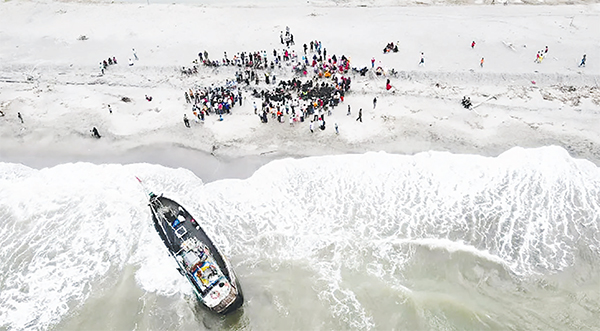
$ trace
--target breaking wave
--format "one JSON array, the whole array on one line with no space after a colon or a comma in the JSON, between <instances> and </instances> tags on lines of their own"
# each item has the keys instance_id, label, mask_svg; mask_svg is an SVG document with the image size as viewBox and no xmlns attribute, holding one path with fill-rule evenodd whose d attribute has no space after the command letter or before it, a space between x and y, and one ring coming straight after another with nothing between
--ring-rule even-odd
<instances>
[{"instance_id":1,"label":"breaking wave","mask_svg":"<svg viewBox=\"0 0 600 331\"><path fill-rule=\"evenodd\" d=\"M134 265L136 282L143 291L163 296L191 295L191 291L177 272L152 226L146 199L134 176L143 178L146 186L178 201L195 215L225 254L231 258L249 300L245 309L252 311L253 296L267 295L279 314L293 314L282 289L261 284L282 273L301 274L309 282L307 295L326 307L331 320L301 327L361 328L382 327L363 290L369 278L369 293L395 293L404 300L418 301L411 275L417 265L425 269L443 254L443 263L486 263L518 279L558 273L565 269L600 262L600 170L589 161L572 159L561 147L547 147L533 150L515 148L495 158L434 152L405 156L377 153L278 160L267 164L246 180L229 179L205 184L189 171L145 164L117 165L66 164L37 171L21 165L0 163L0 329L45 329L60 322L69 313L77 312L89 298L115 285L123 268ZM250 324L251 328L266 328L269 324Z\"/></svg>"}]
</instances>

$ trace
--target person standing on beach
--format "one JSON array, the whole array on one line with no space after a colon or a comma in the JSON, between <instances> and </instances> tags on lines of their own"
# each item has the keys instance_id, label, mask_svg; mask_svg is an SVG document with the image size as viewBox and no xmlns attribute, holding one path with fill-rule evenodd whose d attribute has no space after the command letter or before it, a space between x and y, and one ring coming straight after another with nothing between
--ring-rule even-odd
<instances>
[{"instance_id":1,"label":"person standing on beach","mask_svg":"<svg viewBox=\"0 0 600 331\"><path fill-rule=\"evenodd\" d=\"M473 49L476 43L474 42L476 41L472 41L471 48L472 46L472 50Z\"/></svg>"},{"instance_id":2,"label":"person standing on beach","mask_svg":"<svg viewBox=\"0 0 600 331\"><path fill-rule=\"evenodd\" d=\"M373 103L373 109L377 108L376 107L377 102L377 98L375 97L374 96Z\"/></svg>"},{"instance_id":3,"label":"person standing on beach","mask_svg":"<svg viewBox=\"0 0 600 331\"><path fill-rule=\"evenodd\" d=\"M93 136L94 137L99 139L100 137L101 139L101 136L98 131L96 127L92 127L94 128L91 130L90 130Z\"/></svg>"},{"instance_id":4,"label":"person standing on beach","mask_svg":"<svg viewBox=\"0 0 600 331\"><path fill-rule=\"evenodd\" d=\"M188 119L186 114L184 114L183 120L186 127L189 128L190 128L189 120Z\"/></svg>"},{"instance_id":5,"label":"person standing on beach","mask_svg":"<svg viewBox=\"0 0 600 331\"><path fill-rule=\"evenodd\" d=\"M347 116L351 115L351 107L352 106L348 105Z\"/></svg>"},{"instance_id":6,"label":"person standing on beach","mask_svg":"<svg viewBox=\"0 0 600 331\"><path fill-rule=\"evenodd\" d=\"M362 121L362 108L359 109L359 114L356 120L357 121L363 122Z\"/></svg>"},{"instance_id":7,"label":"person standing on beach","mask_svg":"<svg viewBox=\"0 0 600 331\"><path fill-rule=\"evenodd\" d=\"M309 127L309 128L312 134L313 132L314 134L314 121L311 121Z\"/></svg>"},{"instance_id":8,"label":"person standing on beach","mask_svg":"<svg viewBox=\"0 0 600 331\"><path fill-rule=\"evenodd\" d=\"M22 116L19 111L18 113L18 117L23 125L24 122Z\"/></svg>"},{"instance_id":9,"label":"person standing on beach","mask_svg":"<svg viewBox=\"0 0 600 331\"><path fill-rule=\"evenodd\" d=\"M110 114L112 114L112 110L110 105L108 105L108 109Z\"/></svg>"},{"instance_id":10,"label":"person standing on beach","mask_svg":"<svg viewBox=\"0 0 600 331\"><path fill-rule=\"evenodd\" d=\"M371 60L371 63L373 69L374 67L375 60L374 56Z\"/></svg>"},{"instance_id":11,"label":"person standing on beach","mask_svg":"<svg viewBox=\"0 0 600 331\"><path fill-rule=\"evenodd\" d=\"M483 56L480 61L480 65L483 69L484 60Z\"/></svg>"},{"instance_id":12,"label":"person standing on beach","mask_svg":"<svg viewBox=\"0 0 600 331\"><path fill-rule=\"evenodd\" d=\"M132 48L134 58L136 59L134 60L139 60L139 59L136 52L134 48Z\"/></svg>"},{"instance_id":13,"label":"person standing on beach","mask_svg":"<svg viewBox=\"0 0 600 331\"><path fill-rule=\"evenodd\" d=\"M583 67L581 66L585 67L586 61L586 54L584 54L580 64L579 63L579 67Z\"/></svg>"},{"instance_id":14,"label":"person standing on beach","mask_svg":"<svg viewBox=\"0 0 600 331\"><path fill-rule=\"evenodd\" d=\"M422 51L421 56L421 60L420 58L419 66L424 66L424 54Z\"/></svg>"},{"instance_id":15,"label":"person standing on beach","mask_svg":"<svg viewBox=\"0 0 600 331\"><path fill-rule=\"evenodd\" d=\"M339 124L335 123L335 128L336 134L339 134L338 125Z\"/></svg>"}]
</instances>

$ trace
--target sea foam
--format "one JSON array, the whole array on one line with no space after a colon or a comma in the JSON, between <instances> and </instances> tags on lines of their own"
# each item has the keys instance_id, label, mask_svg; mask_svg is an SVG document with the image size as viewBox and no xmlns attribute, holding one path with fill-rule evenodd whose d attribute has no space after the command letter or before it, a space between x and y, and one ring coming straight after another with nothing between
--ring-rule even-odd
<instances>
[{"instance_id":1,"label":"sea foam","mask_svg":"<svg viewBox=\"0 0 600 331\"><path fill-rule=\"evenodd\" d=\"M153 228L145 191L134 178L142 177L146 189L176 199L193 214L237 269L249 272L238 275L243 283L252 277L252 269L266 265L274 270L289 263L301 263L313 275L313 289L344 327L369 329L374 326L373 318L352 285L354 275L365 272L403 293L411 293L401 277L405 264L413 259L416 246L433 250L442 249L451 254L460 252L495 263L518 276L555 273L578 262L578 248L586 246L592 261L598 262L600 244L595 236L600 226L600 170L589 161L572 159L565 150L556 146L530 150L515 148L495 158L434 152L406 156L377 153L278 160L270 163L245 180L227 179L206 184L187 170L142 164L118 165L66 164L37 171L20 165L0 163L0 252L2 275L0 298L0 328L41 329L57 324L68 312L77 310L91 294L115 284L120 270L129 264L136 267L136 281L143 290L167 296L192 294L189 286L180 276Z\"/></svg>"}]
</instances>

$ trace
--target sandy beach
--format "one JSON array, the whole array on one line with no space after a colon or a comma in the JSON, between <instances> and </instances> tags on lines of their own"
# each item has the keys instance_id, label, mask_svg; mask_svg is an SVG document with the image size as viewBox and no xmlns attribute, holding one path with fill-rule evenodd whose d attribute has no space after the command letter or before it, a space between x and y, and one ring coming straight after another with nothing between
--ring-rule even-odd
<instances>
[{"instance_id":1,"label":"sandy beach","mask_svg":"<svg viewBox=\"0 0 600 331\"><path fill-rule=\"evenodd\" d=\"M344 4L285 2L273 7L270 3L250 7L238 2L217 5L122 3L96 3L12 1L3 3L0 18L0 110L6 115L0 118L0 159L19 161L42 155L64 155L66 160L81 155L83 159L127 153L137 148L171 145L233 158L248 155L304 156L382 151L404 154L433 150L495 156L515 146L530 147L559 145L575 156L600 164L598 114L600 110L599 71L600 36L597 4L562 6L485 5L455 6L361 6L357 1ZM200 67L197 75L182 76L179 68L192 66L197 54L205 50L215 59L245 51L283 49L278 34L288 26L298 42L289 49L302 54L302 44L319 39L330 54L347 55L353 68L371 67L371 57L388 75L376 76L371 69L365 76L347 73L354 81L343 103L333 109L327 129L310 134L307 122L290 124L273 122L261 123L251 104L261 102L250 94L250 90L270 88L262 80L258 86L239 84L245 102L220 122L215 115L186 129L181 117L193 115L183 93L193 86L219 86L235 78L236 66ZM101 76L98 62L113 55L119 60ZM271 70L280 80L294 77L289 65ZM384 54L381 50L389 42L398 42L400 52ZM469 96L476 108L467 110L459 104L463 96ZM536 52L550 47L543 63L535 63ZM96 126L103 136L100 140L90 138L89 129ZM577 67L583 53L588 55L587 67ZM134 48L139 59L131 66L127 65ZM359 108L364 109L363 123L355 121ZM385 78L389 78L393 89L385 90ZM422 51L426 66L417 65ZM346 106L352 105L352 115L346 116ZM375 96L379 100L375 110L371 103ZM154 98L150 103L144 99L149 93ZM485 67L479 65L480 57L485 57ZM340 127L337 135L333 127L335 122ZM398 75L388 74L393 68ZM16 116L22 113L23 123Z\"/></svg>"}]
</instances>

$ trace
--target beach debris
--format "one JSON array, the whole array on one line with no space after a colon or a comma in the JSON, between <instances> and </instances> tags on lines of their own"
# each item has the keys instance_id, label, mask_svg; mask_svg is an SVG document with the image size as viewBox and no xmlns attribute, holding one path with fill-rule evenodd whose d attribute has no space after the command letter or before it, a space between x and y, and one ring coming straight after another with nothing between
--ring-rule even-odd
<instances>
[{"instance_id":1,"label":"beach debris","mask_svg":"<svg viewBox=\"0 0 600 331\"><path fill-rule=\"evenodd\" d=\"M504 45L514 51L516 51L516 49L513 44L505 41L502 41Z\"/></svg>"}]
</instances>

